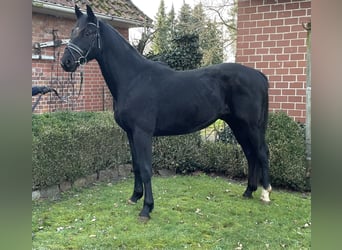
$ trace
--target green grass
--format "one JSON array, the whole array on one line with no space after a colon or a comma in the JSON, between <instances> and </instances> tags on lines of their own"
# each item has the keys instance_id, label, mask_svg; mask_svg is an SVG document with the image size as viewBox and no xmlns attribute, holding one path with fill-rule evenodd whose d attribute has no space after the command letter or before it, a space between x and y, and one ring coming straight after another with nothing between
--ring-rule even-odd
<instances>
[{"instance_id":1,"label":"green grass","mask_svg":"<svg viewBox=\"0 0 342 250\"><path fill-rule=\"evenodd\" d=\"M32 215L33 249L185 249L306 249L310 249L311 243L311 196L298 193L292 193L276 190L271 195L272 203L268 205L263 204L259 201L260 189L254 195L255 199L245 199L241 197L246 184L238 184L222 178L214 178L203 175L199 176L180 176L165 178L153 177L153 187L155 203L155 208L151 215L151 221L144 223L138 220L138 214L143 205L141 200L134 206L126 204L127 199L131 194L134 180L130 179L112 184L98 184L92 187L64 193L59 201L39 201L33 202Z\"/></svg>"}]
</instances>

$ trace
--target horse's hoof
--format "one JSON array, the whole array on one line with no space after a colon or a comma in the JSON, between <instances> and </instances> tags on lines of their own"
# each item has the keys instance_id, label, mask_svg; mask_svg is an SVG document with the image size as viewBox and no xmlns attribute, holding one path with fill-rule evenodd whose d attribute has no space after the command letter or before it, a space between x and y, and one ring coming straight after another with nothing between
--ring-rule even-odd
<instances>
[{"instance_id":1,"label":"horse's hoof","mask_svg":"<svg viewBox=\"0 0 342 250\"><path fill-rule=\"evenodd\" d=\"M244 192L242 196L247 199L252 199L253 198L252 194L249 194L245 192L245 194Z\"/></svg>"},{"instance_id":2,"label":"horse's hoof","mask_svg":"<svg viewBox=\"0 0 342 250\"><path fill-rule=\"evenodd\" d=\"M268 200L264 200L260 199L261 203L266 205L270 205L271 204L271 200L266 201Z\"/></svg>"},{"instance_id":3,"label":"horse's hoof","mask_svg":"<svg viewBox=\"0 0 342 250\"><path fill-rule=\"evenodd\" d=\"M127 202L129 205L136 205L137 203L132 201L130 198Z\"/></svg>"},{"instance_id":4,"label":"horse's hoof","mask_svg":"<svg viewBox=\"0 0 342 250\"><path fill-rule=\"evenodd\" d=\"M139 221L145 223L146 223L150 220L150 216L139 216Z\"/></svg>"}]
</instances>

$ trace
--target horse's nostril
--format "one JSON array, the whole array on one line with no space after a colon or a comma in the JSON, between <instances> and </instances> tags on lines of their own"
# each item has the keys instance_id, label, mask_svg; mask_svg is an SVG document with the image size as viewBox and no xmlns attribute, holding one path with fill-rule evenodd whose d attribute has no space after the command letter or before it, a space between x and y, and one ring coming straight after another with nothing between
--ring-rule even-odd
<instances>
[{"instance_id":1,"label":"horse's nostril","mask_svg":"<svg viewBox=\"0 0 342 250\"><path fill-rule=\"evenodd\" d=\"M71 60L67 59L68 60L61 61L60 63L63 68L66 67L70 67L71 63Z\"/></svg>"}]
</instances>

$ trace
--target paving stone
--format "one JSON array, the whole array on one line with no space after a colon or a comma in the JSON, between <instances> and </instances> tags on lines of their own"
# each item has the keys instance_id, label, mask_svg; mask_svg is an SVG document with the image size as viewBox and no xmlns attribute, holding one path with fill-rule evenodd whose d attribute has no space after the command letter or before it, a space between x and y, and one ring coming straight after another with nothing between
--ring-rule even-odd
<instances>
[{"instance_id":1,"label":"paving stone","mask_svg":"<svg viewBox=\"0 0 342 250\"><path fill-rule=\"evenodd\" d=\"M32 200L39 200L41 196L40 191L38 190L34 191L32 193Z\"/></svg>"}]
</instances>

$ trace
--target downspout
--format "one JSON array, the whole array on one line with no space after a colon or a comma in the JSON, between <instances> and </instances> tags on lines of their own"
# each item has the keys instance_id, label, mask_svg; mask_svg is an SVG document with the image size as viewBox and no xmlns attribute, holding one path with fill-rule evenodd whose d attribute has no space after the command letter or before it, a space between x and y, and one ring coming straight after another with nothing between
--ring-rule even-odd
<instances>
[{"instance_id":1,"label":"downspout","mask_svg":"<svg viewBox=\"0 0 342 250\"><path fill-rule=\"evenodd\" d=\"M307 39L306 43L307 47L307 56L306 60L307 64L306 73L306 127L305 131L306 153L306 157L307 169L306 169L308 181L310 180L311 172L311 22L309 22L305 25L303 24L304 29L307 30Z\"/></svg>"}]
</instances>

